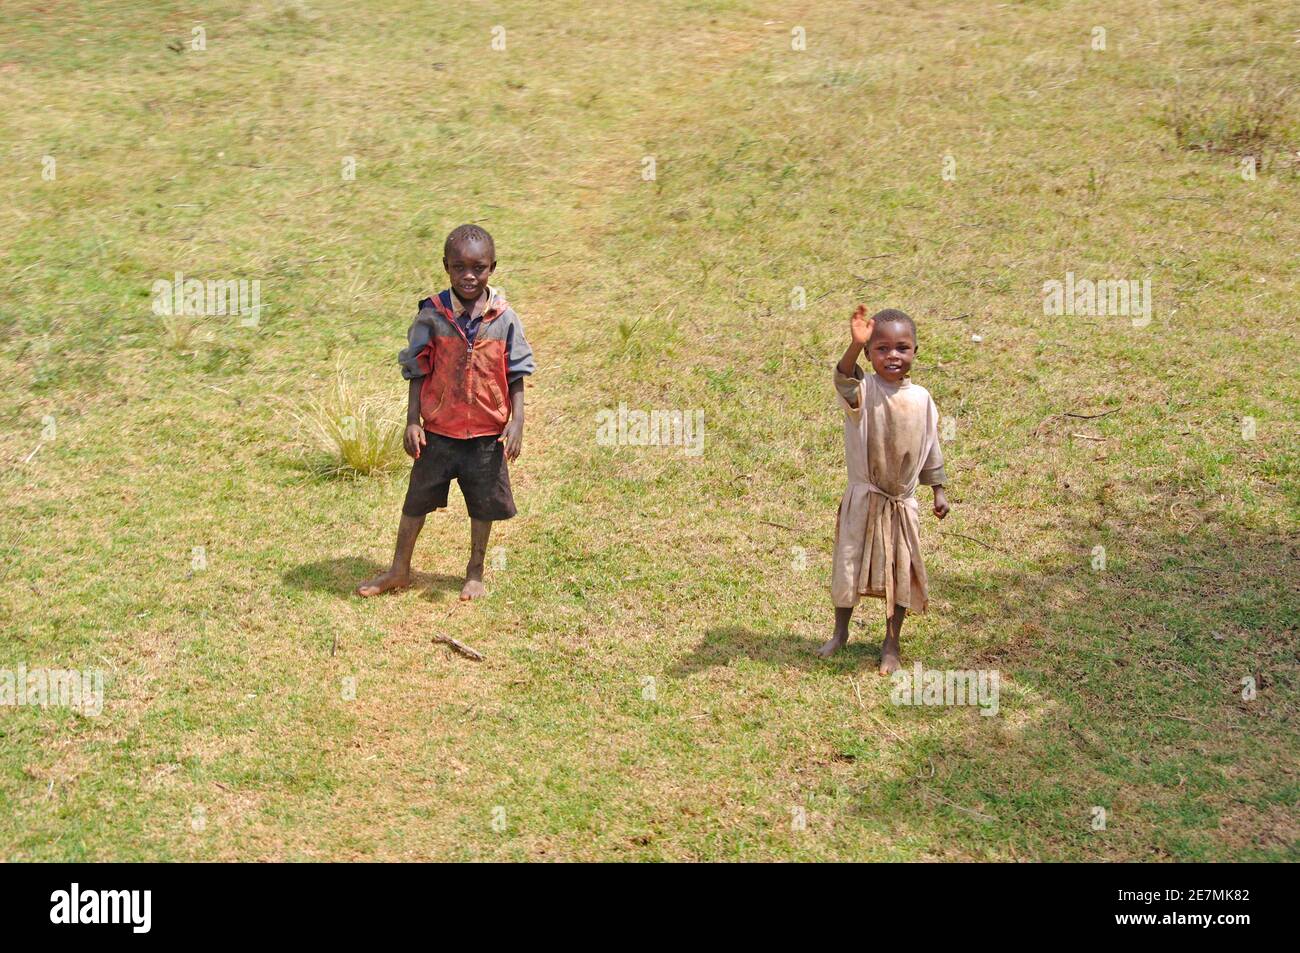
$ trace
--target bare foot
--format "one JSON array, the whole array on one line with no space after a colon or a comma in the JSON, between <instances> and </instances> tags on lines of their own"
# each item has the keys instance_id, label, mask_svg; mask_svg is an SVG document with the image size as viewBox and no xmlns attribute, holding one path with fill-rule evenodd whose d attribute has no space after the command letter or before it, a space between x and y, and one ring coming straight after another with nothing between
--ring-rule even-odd
<instances>
[{"instance_id":1,"label":"bare foot","mask_svg":"<svg viewBox=\"0 0 1300 953\"><path fill-rule=\"evenodd\" d=\"M400 572L390 569L361 584L356 591L361 597L371 597L392 590L400 590L410 586L410 577L409 572Z\"/></svg>"},{"instance_id":2,"label":"bare foot","mask_svg":"<svg viewBox=\"0 0 1300 953\"><path fill-rule=\"evenodd\" d=\"M837 629L832 638L817 649L815 654L821 658L829 658L846 644L848 639L849 634L847 630L841 632Z\"/></svg>"},{"instance_id":3,"label":"bare foot","mask_svg":"<svg viewBox=\"0 0 1300 953\"><path fill-rule=\"evenodd\" d=\"M901 667L901 660L898 642L887 638L882 646L881 661L879 669L879 676L890 676Z\"/></svg>"},{"instance_id":4,"label":"bare foot","mask_svg":"<svg viewBox=\"0 0 1300 953\"><path fill-rule=\"evenodd\" d=\"M463 601L469 601L486 595L486 588L481 578L468 577L465 582L459 597Z\"/></svg>"}]
</instances>

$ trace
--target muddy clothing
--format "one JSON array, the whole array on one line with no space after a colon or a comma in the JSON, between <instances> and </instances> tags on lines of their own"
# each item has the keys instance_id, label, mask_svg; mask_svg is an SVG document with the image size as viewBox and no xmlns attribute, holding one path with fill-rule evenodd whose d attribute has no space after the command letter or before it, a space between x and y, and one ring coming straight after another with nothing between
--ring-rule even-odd
<instances>
[{"instance_id":1,"label":"muddy clothing","mask_svg":"<svg viewBox=\"0 0 1300 953\"><path fill-rule=\"evenodd\" d=\"M510 416L509 383L535 371L533 355L519 318L496 289L489 287L467 312L450 289L420 302L418 315L408 331L408 346L397 356L406 380L421 378L420 409L424 429L443 436L460 439L501 434Z\"/></svg>"},{"instance_id":2,"label":"muddy clothing","mask_svg":"<svg viewBox=\"0 0 1300 953\"><path fill-rule=\"evenodd\" d=\"M874 374L865 377L857 366L853 378L840 373L837 366L834 376L836 391L845 414L844 427L848 484L837 515L832 581L832 601L837 608L855 607L862 595L885 599L887 614L900 605L912 612L924 612L928 600L927 581L921 554L916 486L946 484L938 433L938 411L927 389L907 380L892 385ZM849 402L856 395L856 408Z\"/></svg>"},{"instance_id":3,"label":"muddy clothing","mask_svg":"<svg viewBox=\"0 0 1300 953\"><path fill-rule=\"evenodd\" d=\"M402 512L409 516L422 516L434 510L447 507L451 479L457 479L470 518L491 521L509 519L516 514L503 443L495 436L485 436L461 440L442 436L426 430L426 445L413 465Z\"/></svg>"}]
</instances>

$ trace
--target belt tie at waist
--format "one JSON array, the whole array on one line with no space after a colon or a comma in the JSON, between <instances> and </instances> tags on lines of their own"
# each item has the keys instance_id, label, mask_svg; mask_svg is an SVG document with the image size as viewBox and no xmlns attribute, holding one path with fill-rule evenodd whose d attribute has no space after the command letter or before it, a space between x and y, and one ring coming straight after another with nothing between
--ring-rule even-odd
<instances>
[{"instance_id":1,"label":"belt tie at waist","mask_svg":"<svg viewBox=\"0 0 1300 953\"><path fill-rule=\"evenodd\" d=\"M869 482L865 482L856 485L865 486L868 491L880 495L896 505L909 505L914 509L917 507L915 490L907 494L894 495L886 492L874 484Z\"/></svg>"},{"instance_id":2,"label":"belt tie at waist","mask_svg":"<svg viewBox=\"0 0 1300 953\"><path fill-rule=\"evenodd\" d=\"M895 610L895 580L897 575L893 557L903 543L905 547L907 536L902 515L896 512L899 508L910 507L914 512L918 509L915 489L911 493L898 495L887 493L873 483L865 482L857 485L865 486L868 491L884 498L889 504L882 513L883 523L881 529L889 550L889 555L885 558L884 573L884 592L887 614L892 615ZM859 591L866 592L868 588L860 577L859 582ZM863 559L861 572L867 571L869 560Z\"/></svg>"}]
</instances>

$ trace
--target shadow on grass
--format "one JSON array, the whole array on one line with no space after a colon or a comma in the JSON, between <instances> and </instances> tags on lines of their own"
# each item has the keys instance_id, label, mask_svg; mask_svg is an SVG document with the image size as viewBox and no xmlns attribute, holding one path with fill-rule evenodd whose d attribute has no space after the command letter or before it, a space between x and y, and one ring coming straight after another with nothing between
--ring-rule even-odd
<instances>
[{"instance_id":1,"label":"shadow on grass","mask_svg":"<svg viewBox=\"0 0 1300 953\"><path fill-rule=\"evenodd\" d=\"M1001 718L982 718L945 706L896 708L890 720L910 737L893 790L898 808L916 824L926 815L970 836L965 853L982 844L1002 857L1027 826L1039 829L1037 850L1054 859L1099 858L1202 860L1279 859L1295 849L1294 783L1283 764L1294 762L1296 703L1294 632L1297 584L1295 541L1283 535L1222 520L1185 528L1141 514L1128 514L1109 527L1073 520L1056 551L1018 566L934 572L930 589L947 603L944 628L926 632L917 651L927 668L998 669L1003 680ZM1097 806L1108 812L1113 825L1099 832L1090 823ZM1263 686L1254 700L1243 699L1243 678ZM1106 569L1093 569L1096 545L1105 546Z\"/></svg>"},{"instance_id":2,"label":"shadow on grass","mask_svg":"<svg viewBox=\"0 0 1300 953\"><path fill-rule=\"evenodd\" d=\"M284 573L282 579L286 584L305 590L331 593L347 599L360 599L355 590L363 582L384 571L388 567L372 560L359 557L339 557L300 565ZM412 572L412 589L428 593L431 599L435 593L459 592L463 584L463 578L454 575L418 572Z\"/></svg>"},{"instance_id":3,"label":"shadow on grass","mask_svg":"<svg viewBox=\"0 0 1300 953\"><path fill-rule=\"evenodd\" d=\"M1057 530L1054 550L1012 563L992 560L973 547L954 549L944 569L931 572L931 592L944 606L904 631L903 662L940 670L992 669L1001 674L999 715L985 718L972 705L896 705L862 680L862 706L825 738L861 762L862 774L836 780L844 811L889 839L899 832L926 832L928 857L1062 860L1280 860L1298 857L1294 769L1297 753L1296 619L1300 617L1297 542L1283 533L1217 519L1190 528L1131 512L1102 527L1079 520ZM765 632L738 626L715 627L669 670L678 678L743 659L835 677L868 672L878 660L878 625L854 625L850 644L826 663L811 655L818 643L777 625ZM1092 568L1096 545L1105 546L1106 569ZM1093 826L1103 811L1109 826ZM1245 699L1243 683L1258 694Z\"/></svg>"},{"instance_id":4,"label":"shadow on grass","mask_svg":"<svg viewBox=\"0 0 1300 953\"><path fill-rule=\"evenodd\" d=\"M399 474L405 476L409 471L409 461L406 457L387 468L368 473L363 473L339 464L337 457L321 451L304 451L302 452L281 454L279 461L281 467L288 475L287 482L297 485L313 484L320 485L355 483L370 480L393 480Z\"/></svg>"},{"instance_id":5,"label":"shadow on grass","mask_svg":"<svg viewBox=\"0 0 1300 953\"><path fill-rule=\"evenodd\" d=\"M680 678L714 667L727 667L733 659L746 658L779 667L795 667L811 671L821 671L833 674L854 673L868 669L874 671L880 662L880 641L883 637L883 619L879 634L869 625L853 624L849 643L830 660L819 659L814 653L824 640L802 638L787 631L759 632L740 626L717 627L707 631L704 638L692 651L669 670L669 676ZM827 638L832 626L827 624Z\"/></svg>"}]
</instances>

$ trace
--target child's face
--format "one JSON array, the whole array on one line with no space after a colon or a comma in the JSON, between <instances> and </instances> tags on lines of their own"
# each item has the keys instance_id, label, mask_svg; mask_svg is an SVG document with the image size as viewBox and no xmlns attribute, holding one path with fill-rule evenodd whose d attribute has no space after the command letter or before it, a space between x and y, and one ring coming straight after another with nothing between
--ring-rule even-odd
<instances>
[{"instance_id":1,"label":"child's face","mask_svg":"<svg viewBox=\"0 0 1300 953\"><path fill-rule=\"evenodd\" d=\"M477 300L487 286L489 278L495 270L496 263L492 249L483 242L469 242L453 247L450 254L444 258L443 263L451 282L452 288L463 301L470 302Z\"/></svg>"},{"instance_id":2,"label":"child's face","mask_svg":"<svg viewBox=\"0 0 1300 953\"><path fill-rule=\"evenodd\" d=\"M911 328L903 322L876 323L867 346L869 360L876 374L891 383L900 383L909 372L918 349Z\"/></svg>"}]
</instances>

